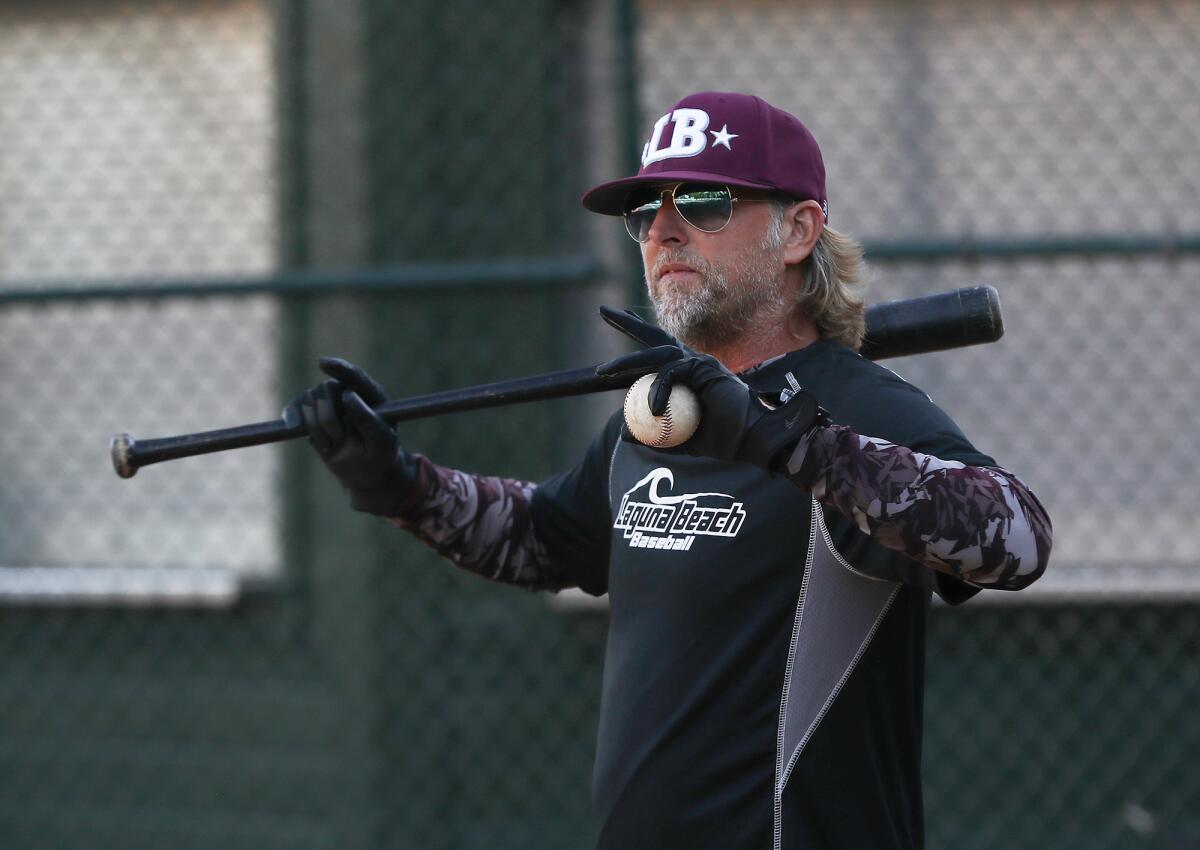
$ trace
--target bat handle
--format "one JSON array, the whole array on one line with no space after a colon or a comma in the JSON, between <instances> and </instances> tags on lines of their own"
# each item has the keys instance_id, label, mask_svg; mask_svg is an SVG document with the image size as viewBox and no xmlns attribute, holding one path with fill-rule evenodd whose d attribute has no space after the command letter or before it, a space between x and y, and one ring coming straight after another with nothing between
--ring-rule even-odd
<instances>
[{"instance_id":1,"label":"bat handle","mask_svg":"<svg viewBox=\"0 0 1200 850\"><path fill-rule=\"evenodd\" d=\"M393 423L430 416L478 409L513 403L555 398L627 387L640 375L634 374L602 377L595 374L595 367L584 367L482 386L391 401L376 408L376 412L387 421ZM110 456L115 473L122 478L132 478L141 467L161 462L228 450L277 442L306 436L307 430L302 422L290 426L281 419L218 430L138 441L128 433L115 434L110 445Z\"/></svg>"},{"instance_id":2,"label":"bat handle","mask_svg":"<svg viewBox=\"0 0 1200 850\"><path fill-rule=\"evenodd\" d=\"M161 462L238 448L277 442L302 436L307 432L303 424L290 426L280 419L200 433L139 441L126 432L114 436L110 445L110 456L116 474L123 478L130 478L142 467Z\"/></svg>"}]
</instances>

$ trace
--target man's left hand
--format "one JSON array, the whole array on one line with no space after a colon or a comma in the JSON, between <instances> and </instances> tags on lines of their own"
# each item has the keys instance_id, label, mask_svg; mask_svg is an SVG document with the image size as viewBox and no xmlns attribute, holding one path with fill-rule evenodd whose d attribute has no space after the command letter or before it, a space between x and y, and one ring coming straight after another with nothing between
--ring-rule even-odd
<instances>
[{"instance_id":1,"label":"man's left hand","mask_svg":"<svg viewBox=\"0 0 1200 850\"><path fill-rule=\"evenodd\" d=\"M671 389L676 382L687 385L697 394L701 408L701 421L696 433L678 449L691 454L754 464L774 473L782 467L795 448L815 427L828 423L828 416L812 395L800 390L782 404L775 403L755 391L713 357L686 352L676 345L664 345L619 357L597 368L598 375L611 375L657 367L658 374L649 391L650 412L659 416L665 411Z\"/></svg>"}]
</instances>

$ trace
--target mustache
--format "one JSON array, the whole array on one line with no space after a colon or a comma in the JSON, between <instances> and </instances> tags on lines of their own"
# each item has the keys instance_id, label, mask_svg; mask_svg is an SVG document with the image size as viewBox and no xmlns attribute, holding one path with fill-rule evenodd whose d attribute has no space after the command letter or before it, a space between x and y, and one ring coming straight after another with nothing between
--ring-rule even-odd
<instances>
[{"instance_id":1,"label":"mustache","mask_svg":"<svg viewBox=\"0 0 1200 850\"><path fill-rule=\"evenodd\" d=\"M664 250L657 255L650 271L650 280L657 281L660 277L664 268L671 264L685 264L702 274L707 274L709 270L708 263L703 257L681 250Z\"/></svg>"}]
</instances>

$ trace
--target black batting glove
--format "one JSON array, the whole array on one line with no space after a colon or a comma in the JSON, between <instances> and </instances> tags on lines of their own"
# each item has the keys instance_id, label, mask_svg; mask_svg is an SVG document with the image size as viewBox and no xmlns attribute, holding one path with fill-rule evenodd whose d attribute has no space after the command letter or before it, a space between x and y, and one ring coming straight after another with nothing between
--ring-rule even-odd
<instances>
[{"instance_id":1,"label":"black batting glove","mask_svg":"<svg viewBox=\"0 0 1200 850\"><path fill-rule=\"evenodd\" d=\"M753 464L774 473L781 469L796 447L814 428L828 423L828 416L810 393L799 391L782 404L755 391L712 356L685 353L677 346L665 345L625 355L598 367L597 374L643 373L656 367L658 374L650 389L649 397L651 414L663 415L672 388L677 382L689 386L697 395L701 409L700 424L695 434L678 449L690 454Z\"/></svg>"},{"instance_id":2,"label":"black batting glove","mask_svg":"<svg viewBox=\"0 0 1200 850\"><path fill-rule=\"evenodd\" d=\"M606 323L645 347L672 346L687 354L697 354L657 325L647 322L630 310L621 310L601 305L598 310Z\"/></svg>"},{"instance_id":3,"label":"black batting glove","mask_svg":"<svg viewBox=\"0 0 1200 850\"><path fill-rule=\"evenodd\" d=\"M298 395L285 406L281 416L290 427L303 423L307 430L311 446L346 491L355 510L387 517L395 516L417 477L415 462L401 446L396 430L371 409L389 400L383 388L358 366L339 358L324 357L319 360L320 370L332 378Z\"/></svg>"}]
</instances>

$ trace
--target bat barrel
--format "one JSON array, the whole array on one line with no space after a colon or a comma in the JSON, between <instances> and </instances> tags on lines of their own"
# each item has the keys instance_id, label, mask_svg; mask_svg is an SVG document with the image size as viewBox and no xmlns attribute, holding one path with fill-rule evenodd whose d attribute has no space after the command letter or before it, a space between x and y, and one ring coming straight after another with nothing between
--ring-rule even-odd
<instances>
[{"instance_id":1,"label":"bat barrel","mask_svg":"<svg viewBox=\"0 0 1200 850\"><path fill-rule=\"evenodd\" d=\"M1004 328L998 293L993 286L975 286L927 296L872 305L867 311L867 332L860 353L868 359L876 360L916 353L925 353L993 342L1001 338Z\"/></svg>"}]
</instances>

